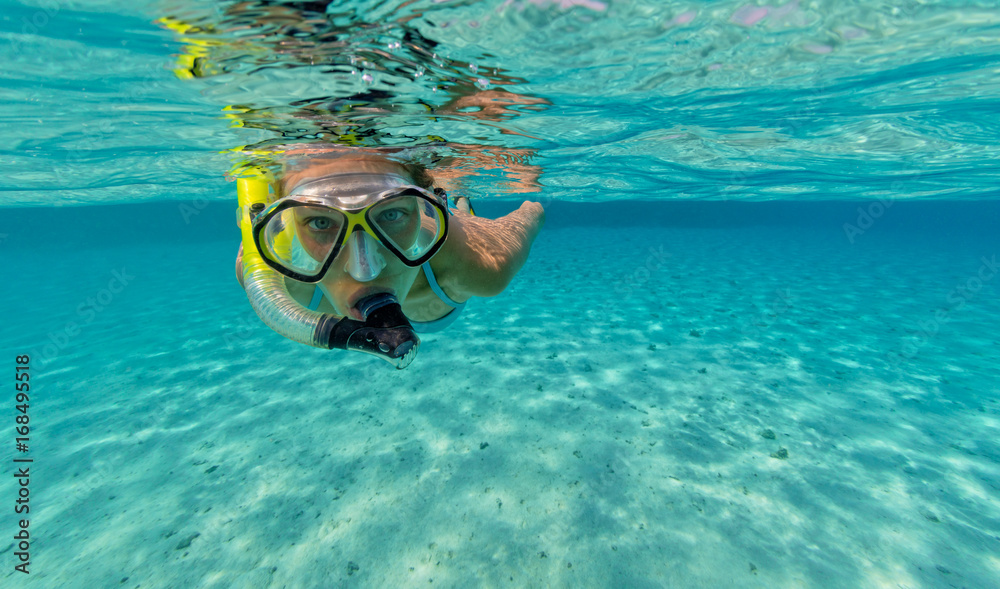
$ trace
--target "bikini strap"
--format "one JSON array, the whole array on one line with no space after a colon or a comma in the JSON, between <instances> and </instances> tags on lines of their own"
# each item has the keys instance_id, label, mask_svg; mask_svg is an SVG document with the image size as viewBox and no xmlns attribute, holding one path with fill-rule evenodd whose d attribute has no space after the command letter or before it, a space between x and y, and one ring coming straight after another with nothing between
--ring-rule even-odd
<instances>
[{"instance_id":1,"label":"bikini strap","mask_svg":"<svg viewBox=\"0 0 1000 589\"><path fill-rule=\"evenodd\" d=\"M421 266L432 291L445 303L452 307L457 308L464 307L465 303L458 303L451 299L443 290L439 285L434 274L429 261Z\"/></svg>"}]
</instances>

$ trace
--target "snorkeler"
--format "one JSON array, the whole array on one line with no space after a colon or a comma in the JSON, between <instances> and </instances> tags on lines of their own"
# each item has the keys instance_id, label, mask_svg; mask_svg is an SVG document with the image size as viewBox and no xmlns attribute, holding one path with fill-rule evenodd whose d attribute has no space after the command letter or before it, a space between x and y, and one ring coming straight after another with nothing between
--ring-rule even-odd
<instances>
[{"instance_id":1,"label":"snorkeler","mask_svg":"<svg viewBox=\"0 0 1000 589\"><path fill-rule=\"evenodd\" d=\"M255 72L286 70L321 82L315 91L289 87L290 104L273 105L271 98L227 105L224 110L233 127L274 133L278 137L234 150L249 153L271 152L262 164L241 162L237 180L242 239L236 272L257 315L274 331L292 340L322 348L351 349L376 354L402 369L412 361L420 344L416 332L438 331L457 319L469 297L493 297L504 290L523 265L545 218L541 204L526 201L515 211L495 221L475 216L467 199L459 199L453 212L445 195L473 170L505 178L497 186L508 192L538 192L541 169L532 163L533 149L448 141L436 134L426 136L423 123L386 133L387 118L410 117L446 129L472 119L488 123L501 133L529 137L508 123L523 111L543 109L549 101L507 89L522 81L497 68L482 72L473 64L440 56L408 12L373 31L329 2L265 3L261 5L227 4L220 19L210 15L199 19L160 18L160 25L177 33L185 46L174 71L182 80L234 76L250 65ZM435 165L432 173L420 165L397 162L401 145L441 148L456 165ZM375 80L375 71L411 79L431 92L407 97L392 82ZM281 151L284 161L281 173L269 172L274 151ZM360 86L341 85L340 68L359 78ZM395 36L389 53L381 49L387 32Z\"/></svg>"},{"instance_id":2,"label":"snorkeler","mask_svg":"<svg viewBox=\"0 0 1000 589\"><path fill-rule=\"evenodd\" d=\"M456 320L469 298L500 295L524 264L545 219L541 204L526 201L511 214L494 220L473 216L467 199L460 199L456 211L448 208L447 197L424 167L397 162L373 150L334 149L308 153L287 165L281 177L272 182L262 178L240 178L239 186L243 242L237 260L237 275L259 317L282 336L317 347L359 350L380 356L402 369L413 360L420 342L416 333L442 330Z\"/></svg>"}]
</instances>

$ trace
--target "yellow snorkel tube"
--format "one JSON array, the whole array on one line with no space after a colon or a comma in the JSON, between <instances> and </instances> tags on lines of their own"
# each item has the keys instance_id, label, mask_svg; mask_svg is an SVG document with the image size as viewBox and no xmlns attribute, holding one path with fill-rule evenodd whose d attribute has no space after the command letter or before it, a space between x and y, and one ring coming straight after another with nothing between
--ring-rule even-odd
<instances>
[{"instance_id":1,"label":"yellow snorkel tube","mask_svg":"<svg viewBox=\"0 0 1000 589\"><path fill-rule=\"evenodd\" d=\"M396 298L388 294L372 295L358 305L366 321L359 321L306 309L289 295L283 276L270 267L261 256L253 238L253 220L269 203L269 182L266 172L254 167L237 180L237 189L239 209L238 220L242 237L242 274L244 288L253 309L265 324L280 335L297 342L324 349L344 349L366 352L388 361L399 369L405 368L415 358L419 345L419 339L403 314Z\"/></svg>"},{"instance_id":2,"label":"yellow snorkel tube","mask_svg":"<svg viewBox=\"0 0 1000 589\"><path fill-rule=\"evenodd\" d=\"M323 337L319 326L329 323L331 316L336 322L340 318L306 309L290 296L282 276L267 265L261 256L253 240L253 217L265 208L269 200L269 183L267 173L257 167L244 171L244 177L237 178L238 217L242 240L242 281L250 303L262 321L279 334L295 341L316 347L330 349L328 337Z\"/></svg>"},{"instance_id":3,"label":"yellow snorkel tube","mask_svg":"<svg viewBox=\"0 0 1000 589\"><path fill-rule=\"evenodd\" d=\"M243 251L243 276L244 282L249 274L267 267L254 244L252 234L252 215L251 210L255 208L261 209L267 205L269 193L269 184L262 172L254 169L254 176L237 179L237 189L239 212L239 224L241 232Z\"/></svg>"}]
</instances>

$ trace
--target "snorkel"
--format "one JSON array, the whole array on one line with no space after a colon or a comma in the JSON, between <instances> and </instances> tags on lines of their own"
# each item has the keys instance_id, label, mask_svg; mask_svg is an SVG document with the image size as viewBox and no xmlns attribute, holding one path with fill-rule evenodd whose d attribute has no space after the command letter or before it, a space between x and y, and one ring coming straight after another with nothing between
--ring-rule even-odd
<instances>
[{"instance_id":1,"label":"snorkel","mask_svg":"<svg viewBox=\"0 0 1000 589\"><path fill-rule=\"evenodd\" d=\"M400 369L404 368L415 358L419 345L419 339L403 314L398 301L393 295L377 294L362 300L357 306L364 318L364 322L306 309L289 294L283 276L267 265L258 251L252 236L252 221L267 205L269 184L263 172L258 170L253 176L237 179L238 206L238 220L241 231L243 248L243 284L252 307L265 324L280 335L297 342L324 349L345 349L365 352L384 359Z\"/></svg>"},{"instance_id":2,"label":"snorkel","mask_svg":"<svg viewBox=\"0 0 1000 589\"><path fill-rule=\"evenodd\" d=\"M396 297L387 293L380 293L367 297L358 303L357 307L364 317L364 322L341 317L329 330L329 348L360 351L375 355L394 363L400 369L405 367L415 358L419 345L419 339L404 314ZM326 326L320 325L318 331L326 331ZM324 315L335 320L335 315Z\"/></svg>"}]
</instances>

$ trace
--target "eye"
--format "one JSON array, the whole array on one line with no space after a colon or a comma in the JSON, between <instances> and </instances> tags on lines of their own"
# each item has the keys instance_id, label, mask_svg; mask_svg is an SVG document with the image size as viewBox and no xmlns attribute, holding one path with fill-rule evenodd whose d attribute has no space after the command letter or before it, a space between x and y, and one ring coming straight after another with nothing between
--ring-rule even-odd
<instances>
[{"instance_id":1,"label":"eye","mask_svg":"<svg viewBox=\"0 0 1000 589\"><path fill-rule=\"evenodd\" d=\"M378 216L378 221L382 223L392 223L401 220L406 214L404 210L400 208L394 208L383 211L381 211Z\"/></svg>"},{"instance_id":2,"label":"eye","mask_svg":"<svg viewBox=\"0 0 1000 589\"><path fill-rule=\"evenodd\" d=\"M324 217L312 217L306 220L306 226L313 231L326 231L331 229L332 225L331 219Z\"/></svg>"}]
</instances>

